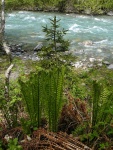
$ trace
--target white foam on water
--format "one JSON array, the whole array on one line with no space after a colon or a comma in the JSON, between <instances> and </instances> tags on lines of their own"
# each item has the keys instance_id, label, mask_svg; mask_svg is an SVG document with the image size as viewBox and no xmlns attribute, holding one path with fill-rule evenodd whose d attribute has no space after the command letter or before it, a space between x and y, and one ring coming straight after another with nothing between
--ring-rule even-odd
<instances>
[{"instance_id":1,"label":"white foam on water","mask_svg":"<svg viewBox=\"0 0 113 150\"><path fill-rule=\"evenodd\" d=\"M5 25L6 28L10 28L14 26L12 25Z\"/></svg>"},{"instance_id":2,"label":"white foam on water","mask_svg":"<svg viewBox=\"0 0 113 150\"><path fill-rule=\"evenodd\" d=\"M35 20L37 19L33 16L28 16L23 19L25 20Z\"/></svg>"},{"instance_id":3,"label":"white foam on water","mask_svg":"<svg viewBox=\"0 0 113 150\"><path fill-rule=\"evenodd\" d=\"M17 15L13 14L8 14L9 17L15 17Z\"/></svg>"},{"instance_id":4,"label":"white foam on water","mask_svg":"<svg viewBox=\"0 0 113 150\"><path fill-rule=\"evenodd\" d=\"M43 21L41 22L46 23L46 20L44 19L41 20Z\"/></svg>"},{"instance_id":5,"label":"white foam on water","mask_svg":"<svg viewBox=\"0 0 113 150\"><path fill-rule=\"evenodd\" d=\"M41 38L45 38L45 36L43 35L41 35L37 37Z\"/></svg>"},{"instance_id":6,"label":"white foam on water","mask_svg":"<svg viewBox=\"0 0 113 150\"><path fill-rule=\"evenodd\" d=\"M72 31L77 33L81 33L82 31L80 28L71 29L71 30L69 29L71 32L70 33L72 33ZM69 32L68 33L69 33Z\"/></svg>"},{"instance_id":7,"label":"white foam on water","mask_svg":"<svg viewBox=\"0 0 113 150\"><path fill-rule=\"evenodd\" d=\"M100 21L100 19L98 18L94 18L94 20Z\"/></svg>"},{"instance_id":8,"label":"white foam on water","mask_svg":"<svg viewBox=\"0 0 113 150\"><path fill-rule=\"evenodd\" d=\"M85 33L89 33L93 34L94 32L90 30L93 28L86 28L88 29L83 29L81 30Z\"/></svg>"},{"instance_id":9,"label":"white foam on water","mask_svg":"<svg viewBox=\"0 0 113 150\"><path fill-rule=\"evenodd\" d=\"M38 37L36 35L32 35L29 37L33 38Z\"/></svg>"},{"instance_id":10,"label":"white foam on water","mask_svg":"<svg viewBox=\"0 0 113 150\"><path fill-rule=\"evenodd\" d=\"M26 11L20 11L17 13L22 14L26 14L30 12Z\"/></svg>"},{"instance_id":11,"label":"white foam on water","mask_svg":"<svg viewBox=\"0 0 113 150\"><path fill-rule=\"evenodd\" d=\"M80 18L90 18L87 16L79 15L81 16L77 16Z\"/></svg>"},{"instance_id":12,"label":"white foam on water","mask_svg":"<svg viewBox=\"0 0 113 150\"><path fill-rule=\"evenodd\" d=\"M91 28L89 29L96 29L97 31L101 31L108 32L108 30L104 28L98 26L94 26Z\"/></svg>"},{"instance_id":13,"label":"white foam on water","mask_svg":"<svg viewBox=\"0 0 113 150\"><path fill-rule=\"evenodd\" d=\"M69 30L73 30L74 31L76 27L80 26L77 24L72 25L69 29Z\"/></svg>"},{"instance_id":14,"label":"white foam on water","mask_svg":"<svg viewBox=\"0 0 113 150\"><path fill-rule=\"evenodd\" d=\"M102 49L97 49L97 52L101 53L102 51Z\"/></svg>"},{"instance_id":15,"label":"white foam on water","mask_svg":"<svg viewBox=\"0 0 113 150\"><path fill-rule=\"evenodd\" d=\"M84 45L84 47L90 48L91 47L95 47L92 45Z\"/></svg>"},{"instance_id":16,"label":"white foam on water","mask_svg":"<svg viewBox=\"0 0 113 150\"><path fill-rule=\"evenodd\" d=\"M108 42L108 39L104 39L106 40L102 40L100 41L94 42L95 44L106 43Z\"/></svg>"},{"instance_id":17,"label":"white foam on water","mask_svg":"<svg viewBox=\"0 0 113 150\"><path fill-rule=\"evenodd\" d=\"M5 28L8 29L16 29L21 28L21 25L5 25Z\"/></svg>"},{"instance_id":18,"label":"white foam on water","mask_svg":"<svg viewBox=\"0 0 113 150\"><path fill-rule=\"evenodd\" d=\"M107 20L109 19L101 19L101 21L107 23L111 23Z\"/></svg>"},{"instance_id":19,"label":"white foam on water","mask_svg":"<svg viewBox=\"0 0 113 150\"><path fill-rule=\"evenodd\" d=\"M106 23L111 23L107 20L109 19L98 18L94 18L94 20L99 21Z\"/></svg>"}]
</instances>

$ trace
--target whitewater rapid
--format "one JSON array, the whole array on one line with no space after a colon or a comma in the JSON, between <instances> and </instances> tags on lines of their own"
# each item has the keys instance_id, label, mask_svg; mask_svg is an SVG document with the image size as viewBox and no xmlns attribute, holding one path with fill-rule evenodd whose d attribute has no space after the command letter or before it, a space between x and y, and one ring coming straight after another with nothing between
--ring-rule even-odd
<instances>
[{"instance_id":1,"label":"whitewater rapid","mask_svg":"<svg viewBox=\"0 0 113 150\"><path fill-rule=\"evenodd\" d=\"M113 16L88 16L73 14L50 13L38 12L18 11L13 11L15 12L7 13L6 18L6 24L5 31L6 39L7 39L9 43L17 43L15 44L21 43L28 46L32 47L32 48L36 46L39 42L43 42L45 37L45 33L43 33L42 28L42 26L47 26L45 25L51 26L49 18L52 18L51 19L56 15L57 19L61 19L61 21L59 22L61 30L63 28L69 31L67 33L64 39L68 39L70 42L70 51L74 54L81 57L82 58L94 57L99 59L101 58L113 62ZM93 43L89 44L83 44L88 41L90 41Z\"/></svg>"}]
</instances>

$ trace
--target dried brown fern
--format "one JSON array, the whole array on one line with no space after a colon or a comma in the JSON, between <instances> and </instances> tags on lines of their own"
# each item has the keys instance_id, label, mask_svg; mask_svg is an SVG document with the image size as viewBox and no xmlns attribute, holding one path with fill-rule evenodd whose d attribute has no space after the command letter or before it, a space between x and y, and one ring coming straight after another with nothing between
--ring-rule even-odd
<instances>
[{"instance_id":1,"label":"dried brown fern","mask_svg":"<svg viewBox=\"0 0 113 150\"><path fill-rule=\"evenodd\" d=\"M22 143L20 144L22 145L24 150L92 150L89 148L85 145L78 141L77 140L76 138L72 137L67 134L63 132L56 133L50 132L44 129L41 128L36 131L34 131L32 139L29 142L27 139Z\"/></svg>"},{"instance_id":2,"label":"dried brown fern","mask_svg":"<svg viewBox=\"0 0 113 150\"><path fill-rule=\"evenodd\" d=\"M75 99L68 93L66 93L67 99L68 99L68 103L64 105L63 109L62 110L61 117L59 123L59 130L64 131L70 134L77 126L79 124L89 119L88 109L87 109L88 107L86 102L79 99Z\"/></svg>"}]
</instances>

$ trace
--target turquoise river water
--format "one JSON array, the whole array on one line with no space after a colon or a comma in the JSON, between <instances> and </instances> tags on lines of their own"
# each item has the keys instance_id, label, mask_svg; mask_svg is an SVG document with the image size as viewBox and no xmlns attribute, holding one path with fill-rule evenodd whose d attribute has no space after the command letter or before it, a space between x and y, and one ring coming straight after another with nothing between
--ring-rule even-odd
<instances>
[{"instance_id":1,"label":"turquoise river water","mask_svg":"<svg viewBox=\"0 0 113 150\"><path fill-rule=\"evenodd\" d=\"M72 14L51 13L38 12L20 11L13 11L15 12L7 13L6 18L6 27L5 31L6 39L7 39L9 43L17 43L15 44L23 43L23 45L34 47L40 42L44 40L45 35L42 31L42 26L48 25L49 27L50 23L49 18L51 18L51 19L56 15L57 19L62 19L59 23L61 28L64 28L68 30L68 31L65 37L67 39L70 41L70 49L73 53L74 54L83 58L87 58L92 57L97 58L101 58L105 60L108 60L113 63L113 16L88 16ZM91 45L84 44L87 40L93 41Z\"/></svg>"}]
</instances>

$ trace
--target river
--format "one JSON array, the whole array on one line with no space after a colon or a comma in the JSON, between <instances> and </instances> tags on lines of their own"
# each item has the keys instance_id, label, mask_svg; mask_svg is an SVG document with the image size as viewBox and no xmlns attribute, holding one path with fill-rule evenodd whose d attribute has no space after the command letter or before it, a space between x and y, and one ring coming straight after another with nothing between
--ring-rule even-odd
<instances>
[{"instance_id":1,"label":"river","mask_svg":"<svg viewBox=\"0 0 113 150\"><path fill-rule=\"evenodd\" d=\"M111 64L112 62L113 64L113 16L88 16L73 14L50 13L42 12L19 11L18 11L12 11L14 12L7 13L6 16L6 24L5 31L6 39L7 39L9 43L17 43L15 44L23 43L21 44L26 45L29 47L35 47L38 43L43 41L45 37L45 35L42 31L42 26L46 26L46 25L50 26L50 22L49 18L52 18L51 19L56 15L57 19L62 19L59 23L61 28L65 28L68 31L65 37L67 39L70 41L70 50L73 54L78 56L83 59L83 58L87 59L92 57L98 59L109 60ZM92 43L88 45L83 43L88 40L92 41Z\"/></svg>"}]
</instances>

